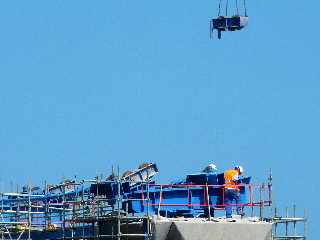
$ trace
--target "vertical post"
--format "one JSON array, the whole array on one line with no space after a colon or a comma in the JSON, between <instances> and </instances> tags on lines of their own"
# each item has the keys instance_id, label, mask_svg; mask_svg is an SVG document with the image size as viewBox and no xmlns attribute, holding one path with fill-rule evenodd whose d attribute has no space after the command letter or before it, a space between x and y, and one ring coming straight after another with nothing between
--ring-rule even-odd
<instances>
[{"instance_id":1,"label":"vertical post","mask_svg":"<svg viewBox=\"0 0 320 240\"><path fill-rule=\"evenodd\" d=\"M45 211L44 215L45 214L44 218L45 222L45 229L48 229L48 211L47 196L47 183L45 180L44 186L45 184L44 188L45 202L44 200L45 204Z\"/></svg>"},{"instance_id":2,"label":"vertical post","mask_svg":"<svg viewBox=\"0 0 320 240\"><path fill-rule=\"evenodd\" d=\"M254 212L255 209L254 206L254 198L253 189L253 185L249 185L250 193L250 197L251 211L251 217L254 217L255 210Z\"/></svg>"},{"instance_id":3,"label":"vertical post","mask_svg":"<svg viewBox=\"0 0 320 240\"><path fill-rule=\"evenodd\" d=\"M147 222L146 220L147 227L146 225L147 229L147 235L146 239L149 239L150 235L150 226L149 219L150 221L149 216L149 206L150 202L149 199L150 201L149 185L149 171L147 168Z\"/></svg>"},{"instance_id":4,"label":"vertical post","mask_svg":"<svg viewBox=\"0 0 320 240\"><path fill-rule=\"evenodd\" d=\"M160 211L162 200L162 185L160 185L160 193L159 198L158 211L157 214L159 218L160 216Z\"/></svg>"},{"instance_id":5,"label":"vertical post","mask_svg":"<svg viewBox=\"0 0 320 240\"><path fill-rule=\"evenodd\" d=\"M82 182L81 191L82 191L81 193L81 197L82 213L82 237L84 240L85 234L85 227L84 222L85 214L84 210L85 206L84 201L84 181Z\"/></svg>"},{"instance_id":6,"label":"vertical post","mask_svg":"<svg viewBox=\"0 0 320 240\"><path fill-rule=\"evenodd\" d=\"M262 185L260 185L259 188L259 217L262 222L263 217L262 202Z\"/></svg>"},{"instance_id":7,"label":"vertical post","mask_svg":"<svg viewBox=\"0 0 320 240\"><path fill-rule=\"evenodd\" d=\"M272 176L272 171L270 167L270 171L268 180L268 184L269 198L269 205L271 208L273 200L272 197L272 181L273 177Z\"/></svg>"},{"instance_id":8,"label":"vertical post","mask_svg":"<svg viewBox=\"0 0 320 240\"><path fill-rule=\"evenodd\" d=\"M263 183L262 186L262 200L261 204L262 214L262 221L264 218L264 209L265 205L264 207L265 203L265 186L266 188L265 183Z\"/></svg>"},{"instance_id":9,"label":"vertical post","mask_svg":"<svg viewBox=\"0 0 320 240\"><path fill-rule=\"evenodd\" d=\"M1 215L3 211L3 193L2 195L3 187L3 183L1 178L0 182L0 186L1 190L0 188L1 194L0 192L1 196L0 194L1 198L1 213L0 214L2 218L2 215ZM2 229L1 231L1 236L2 240L4 239L4 234Z\"/></svg>"},{"instance_id":10,"label":"vertical post","mask_svg":"<svg viewBox=\"0 0 320 240\"><path fill-rule=\"evenodd\" d=\"M31 240L31 184L29 180L28 193L28 240Z\"/></svg>"},{"instance_id":11,"label":"vertical post","mask_svg":"<svg viewBox=\"0 0 320 240\"><path fill-rule=\"evenodd\" d=\"M127 218L126 220L126 234L130 233L129 232L129 222ZM126 205L126 216L128 216L128 203L127 201L125 207ZM126 239L127 240L129 240L129 236L127 234Z\"/></svg>"},{"instance_id":12,"label":"vertical post","mask_svg":"<svg viewBox=\"0 0 320 240\"><path fill-rule=\"evenodd\" d=\"M296 225L296 221L293 222L293 226L294 230L293 228L294 234L295 237L297 234ZM296 218L296 206L294 203L293 208L293 217Z\"/></svg>"},{"instance_id":13,"label":"vertical post","mask_svg":"<svg viewBox=\"0 0 320 240\"><path fill-rule=\"evenodd\" d=\"M274 236L277 236L277 225L278 225L276 221L274 231ZM274 218L277 218L277 209L275 206L274 213Z\"/></svg>"},{"instance_id":14,"label":"vertical post","mask_svg":"<svg viewBox=\"0 0 320 240\"><path fill-rule=\"evenodd\" d=\"M225 207L225 187L224 186L220 187L222 188L222 207L226 208Z\"/></svg>"},{"instance_id":15,"label":"vertical post","mask_svg":"<svg viewBox=\"0 0 320 240\"><path fill-rule=\"evenodd\" d=\"M287 221L286 219L285 228L285 236L288 236L288 220ZM289 213L288 208L287 206L285 211L287 212L285 214L287 219L288 219L289 216Z\"/></svg>"},{"instance_id":16,"label":"vertical post","mask_svg":"<svg viewBox=\"0 0 320 240\"><path fill-rule=\"evenodd\" d=\"M74 214L75 214L74 210L74 206L73 204L73 208L72 219L71 217L72 221L70 225L69 224L69 229L71 226L71 236L72 240L74 239Z\"/></svg>"},{"instance_id":17,"label":"vertical post","mask_svg":"<svg viewBox=\"0 0 320 240\"><path fill-rule=\"evenodd\" d=\"M96 203L95 201L97 209L96 212L97 210L96 216L97 214L97 227L99 224L99 206L100 208L99 201L99 175L97 175L96 180L97 190L96 199ZM95 230L94 231L98 233L96 234L94 235L97 235L98 240L99 238L99 232L98 232Z\"/></svg>"},{"instance_id":18,"label":"vertical post","mask_svg":"<svg viewBox=\"0 0 320 240\"><path fill-rule=\"evenodd\" d=\"M62 236L64 240L65 238L65 200L66 202L65 193L65 182L63 182L63 198L62 203L63 207L63 211L62 215L63 213L62 226Z\"/></svg>"},{"instance_id":19,"label":"vertical post","mask_svg":"<svg viewBox=\"0 0 320 240\"><path fill-rule=\"evenodd\" d=\"M76 219L75 220L76 212L76 205L78 202L78 197L76 185L75 184L74 187L75 195L73 200L72 209L71 224L70 223L71 227L71 234L72 240L74 239L74 229L76 225L75 221ZM76 182L74 183L76 184Z\"/></svg>"},{"instance_id":20,"label":"vertical post","mask_svg":"<svg viewBox=\"0 0 320 240\"><path fill-rule=\"evenodd\" d=\"M308 213L306 209L304 211L304 240L307 239L308 231L308 227L307 223Z\"/></svg>"},{"instance_id":21,"label":"vertical post","mask_svg":"<svg viewBox=\"0 0 320 240\"><path fill-rule=\"evenodd\" d=\"M207 182L205 186L206 190L206 198L208 210L208 220L211 221L211 210L210 201L208 187L208 185Z\"/></svg>"},{"instance_id":22,"label":"vertical post","mask_svg":"<svg viewBox=\"0 0 320 240\"><path fill-rule=\"evenodd\" d=\"M3 211L3 195L1 192L1 215ZM1 236L2 240L4 240L3 228L1 231ZM1 191L3 191L2 182L1 180ZM1 217L2 219L2 214Z\"/></svg>"},{"instance_id":23,"label":"vertical post","mask_svg":"<svg viewBox=\"0 0 320 240\"><path fill-rule=\"evenodd\" d=\"M120 191L121 184L119 165L117 171L118 172L117 175L117 181L118 179L117 183L118 187L117 202L117 209L118 213L117 218L117 226L118 230L117 237L118 240L121 240L121 221L120 217L121 219L120 210L120 202L121 198Z\"/></svg>"},{"instance_id":24,"label":"vertical post","mask_svg":"<svg viewBox=\"0 0 320 240\"><path fill-rule=\"evenodd\" d=\"M218 39L221 39L221 30L219 28L218 33Z\"/></svg>"},{"instance_id":25,"label":"vertical post","mask_svg":"<svg viewBox=\"0 0 320 240\"><path fill-rule=\"evenodd\" d=\"M20 201L18 200L16 204L14 205L17 207L15 211L15 220L16 222L20 221L20 213L19 215L20 211ZM19 194L19 190L18 183L16 186L16 193ZM18 195L17 197L19 200L20 196Z\"/></svg>"}]
</instances>

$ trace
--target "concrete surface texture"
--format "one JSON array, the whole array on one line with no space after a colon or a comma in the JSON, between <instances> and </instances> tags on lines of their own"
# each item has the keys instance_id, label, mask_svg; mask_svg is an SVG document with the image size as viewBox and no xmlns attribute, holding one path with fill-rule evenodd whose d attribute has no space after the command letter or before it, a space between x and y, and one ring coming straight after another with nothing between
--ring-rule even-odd
<instances>
[{"instance_id":1,"label":"concrete surface texture","mask_svg":"<svg viewBox=\"0 0 320 240\"><path fill-rule=\"evenodd\" d=\"M182 219L178 220L174 219L153 219L153 240L232 240L236 239L247 240L271 240L272 227L271 223L256 221L240 220L236 220L236 222L228 222L224 219L210 221L193 219Z\"/></svg>"}]
</instances>

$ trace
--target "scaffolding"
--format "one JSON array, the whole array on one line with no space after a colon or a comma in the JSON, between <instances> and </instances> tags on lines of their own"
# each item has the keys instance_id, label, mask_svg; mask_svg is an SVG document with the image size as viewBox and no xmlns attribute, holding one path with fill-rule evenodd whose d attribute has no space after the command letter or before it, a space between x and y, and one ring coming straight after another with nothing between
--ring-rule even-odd
<instances>
[{"instance_id":1,"label":"scaffolding","mask_svg":"<svg viewBox=\"0 0 320 240\"><path fill-rule=\"evenodd\" d=\"M272 217L273 225L273 239L276 240L294 240L296 239L303 240L307 239L307 212L305 209L304 212L303 217L297 217L296 208L295 204L292 208L292 215L289 215L289 208L287 207L285 208L285 212L284 217L280 215L277 208L274 208L274 216ZM300 231L302 234L297 233ZM298 226L301 225L303 226Z\"/></svg>"},{"instance_id":2,"label":"scaffolding","mask_svg":"<svg viewBox=\"0 0 320 240\"><path fill-rule=\"evenodd\" d=\"M280 216L278 210L274 208L274 215L265 216L267 212L272 210L272 189L271 176L268 182L259 185L247 184L239 184L247 193L247 200L239 204L225 204L224 197L224 186L208 184L156 184L151 178L155 172L150 170L154 165L149 164L141 166L137 171L121 175L119 170L106 179L99 177L87 180L66 180L56 185L45 184L43 191L36 192L34 187L29 184L22 192L8 193L0 193L1 204L0 213L0 235L2 240L9 239L23 240L28 239L127 239L151 239L153 231L152 226L152 217L156 215L171 218L168 214L180 208L193 210L182 216L186 218L201 218L207 221L213 221L219 211L223 212L225 206L241 207L246 210L246 216L257 217L259 221L269 222L273 224L272 239L306 239L307 216L300 218L296 216L296 207L294 207L293 216L289 216L288 208L283 218ZM173 202L165 195L177 191L184 194L180 201ZM130 188L135 188L135 195L126 196L124 188L126 182ZM213 201L212 192L222 193L222 199ZM300 228L296 226L300 223L304 223L304 229L303 234L298 234ZM195 194L199 195L201 202L195 202L193 198ZM140 207L142 211L133 211L132 207ZM111 191L105 191L106 187L112 187ZM174 212L177 218L181 212ZM109 192L114 194L108 196Z\"/></svg>"}]
</instances>

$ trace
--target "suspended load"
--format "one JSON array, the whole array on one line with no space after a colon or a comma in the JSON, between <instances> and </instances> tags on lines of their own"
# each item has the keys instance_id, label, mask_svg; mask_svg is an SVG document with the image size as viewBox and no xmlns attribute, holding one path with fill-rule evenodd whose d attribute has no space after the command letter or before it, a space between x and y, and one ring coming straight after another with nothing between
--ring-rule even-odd
<instances>
[{"instance_id":1,"label":"suspended load","mask_svg":"<svg viewBox=\"0 0 320 240\"><path fill-rule=\"evenodd\" d=\"M210 21L210 39L212 36L213 31L217 30L218 34L218 38L221 39L221 32L224 31L235 31L240 30L248 25L248 18L246 6L246 0L223 0L219 0L219 5L218 16ZM233 14L229 16L229 11L232 7L233 4L234 9ZM239 6L240 1L243 3ZM225 15L222 14L222 12L225 12Z\"/></svg>"}]
</instances>

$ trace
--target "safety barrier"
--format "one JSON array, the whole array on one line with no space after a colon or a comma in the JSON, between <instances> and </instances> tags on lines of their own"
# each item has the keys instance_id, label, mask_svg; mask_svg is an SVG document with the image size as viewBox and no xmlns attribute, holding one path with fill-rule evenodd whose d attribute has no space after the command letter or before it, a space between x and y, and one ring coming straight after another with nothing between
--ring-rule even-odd
<instances>
[{"instance_id":1,"label":"safety barrier","mask_svg":"<svg viewBox=\"0 0 320 240\"><path fill-rule=\"evenodd\" d=\"M168 212L176 216L182 213L182 215L194 215L199 213L199 211L204 211L208 214L213 210L223 210L227 207L251 207L252 216L254 213L254 208L260 208L259 216L263 218L263 208L272 206L272 190L271 185L261 184L262 185L246 184L242 184L236 185L239 190L239 203L226 203L225 191L226 185L195 184L163 184L143 183L134 193L124 200L130 206L129 208L134 213L142 213L146 211L150 211L161 216L161 212Z\"/></svg>"}]
</instances>

